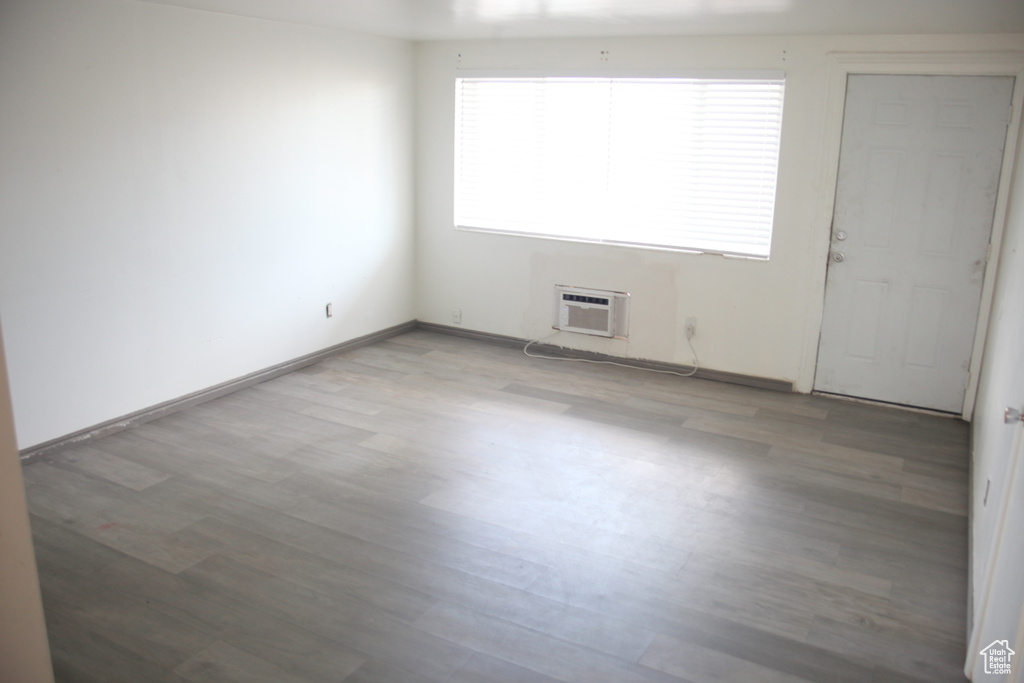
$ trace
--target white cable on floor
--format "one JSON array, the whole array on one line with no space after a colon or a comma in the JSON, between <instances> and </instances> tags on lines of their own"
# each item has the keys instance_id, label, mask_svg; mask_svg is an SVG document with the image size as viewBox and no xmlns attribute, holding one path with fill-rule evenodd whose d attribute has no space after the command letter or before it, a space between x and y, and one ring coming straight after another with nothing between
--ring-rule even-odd
<instances>
[{"instance_id":1,"label":"white cable on floor","mask_svg":"<svg viewBox=\"0 0 1024 683\"><path fill-rule=\"evenodd\" d=\"M599 364L605 364L647 371L662 374L668 374L683 377L693 377L699 369L699 360L691 339L686 338L693 357L693 369L688 373L683 373L667 370L661 370L611 361L577 358L547 356L529 353L528 350L530 346L544 342L561 333L560 330L545 338L530 341L524 346L523 351L526 356L533 358L558 361L581 362Z\"/></svg>"}]
</instances>

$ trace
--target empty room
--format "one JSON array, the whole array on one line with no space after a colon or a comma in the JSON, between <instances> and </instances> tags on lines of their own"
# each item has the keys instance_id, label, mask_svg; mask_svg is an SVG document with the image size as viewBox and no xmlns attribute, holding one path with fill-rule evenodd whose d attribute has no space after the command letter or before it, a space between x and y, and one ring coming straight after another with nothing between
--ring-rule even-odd
<instances>
[{"instance_id":1,"label":"empty room","mask_svg":"<svg viewBox=\"0 0 1024 683\"><path fill-rule=\"evenodd\" d=\"M1024 159L1024 4L1015 0L0 0L0 682L717 683L1024 682Z\"/></svg>"}]
</instances>

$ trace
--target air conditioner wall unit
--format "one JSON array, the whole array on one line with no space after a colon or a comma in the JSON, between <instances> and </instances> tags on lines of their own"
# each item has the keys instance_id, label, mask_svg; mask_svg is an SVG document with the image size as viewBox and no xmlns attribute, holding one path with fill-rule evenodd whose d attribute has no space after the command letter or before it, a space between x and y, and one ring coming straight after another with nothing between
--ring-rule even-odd
<instances>
[{"instance_id":1,"label":"air conditioner wall unit","mask_svg":"<svg viewBox=\"0 0 1024 683\"><path fill-rule=\"evenodd\" d=\"M624 339L628 337L628 316L630 295L627 293L592 289L563 285L555 285L555 319L554 328L559 330L598 336L619 338Z\"/></svg>"}]
</instances>

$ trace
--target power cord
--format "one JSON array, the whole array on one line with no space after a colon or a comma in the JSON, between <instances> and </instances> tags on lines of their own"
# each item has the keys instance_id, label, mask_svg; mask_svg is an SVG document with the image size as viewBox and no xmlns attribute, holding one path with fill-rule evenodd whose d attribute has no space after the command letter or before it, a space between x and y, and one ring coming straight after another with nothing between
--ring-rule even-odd
<instances>
[{"instance_id":1,"label":"power cord","mask_svg":"<svg viewBox=\"0 0 1024 683\"><path fill-rule=\"evenodd\" d=\"M592 363L597 364L605 364L663 374L668 374L683 377L693 377L699 369L699 360L691 338L687 335L687 342L693 357L693 369L688 373L681 373L673 371L648 368L611 361L578 358L556 357L528 353L530 346L542 343L556 336L563 331L559 330L553 334L541 339L529 341L523 348L523 353L531 358L559 361Z\"/></svg>"}]
</instances>

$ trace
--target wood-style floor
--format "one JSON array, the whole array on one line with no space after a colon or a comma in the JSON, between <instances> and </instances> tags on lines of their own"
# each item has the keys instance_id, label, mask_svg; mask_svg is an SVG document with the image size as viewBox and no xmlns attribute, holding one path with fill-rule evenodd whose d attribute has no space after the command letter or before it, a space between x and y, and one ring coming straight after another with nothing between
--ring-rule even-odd
<instances>
[{"instance_id":1,"label":"wood-style floor","mask_svg":"<svg viewBox=\"0 0 1024 683\"><path fill-rule=\"evenodd\" d=\"M514 349L420 331L335 357L300 371L109 437L73 446L24 467L54 665L60 682L203 682L588 683L964 682L968 428L960 421L805 395L786 394L615 367L529 359Z\"/></svg>"}]
</instances>

